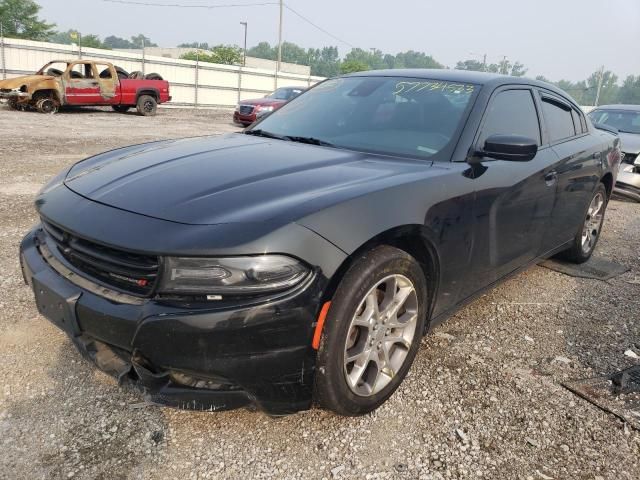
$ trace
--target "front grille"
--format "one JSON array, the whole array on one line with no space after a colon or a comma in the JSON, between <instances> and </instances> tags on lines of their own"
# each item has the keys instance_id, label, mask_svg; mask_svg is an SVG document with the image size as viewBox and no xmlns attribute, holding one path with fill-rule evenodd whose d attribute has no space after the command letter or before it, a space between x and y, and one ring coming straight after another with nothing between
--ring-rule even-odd
<instances>
[{"instance_id":1,"label":"front grille","mask_svg":"<svg viewBox=\"0 0 640 480\"><path fill-rule=\"evenodd\" d=\"M239 113L243 115L249 115L253 112L254 108L254 106L250 105L240 105L239 109Z\"/></svg>"},{"instance_id":2,"label":"front grille","mask_svg":"<svg viewBox=\"0 0 640 480\"><path fill-rule=\"evenodd\" d=\"M55 245L59 253L72 265L85 274L108 285L130 293L146 296L152 292L156 282L159 268L158 257L154 256L136 254L104 246L75 236L54 225L43 220L43 228Z\"/></svg>"}]
</instances>

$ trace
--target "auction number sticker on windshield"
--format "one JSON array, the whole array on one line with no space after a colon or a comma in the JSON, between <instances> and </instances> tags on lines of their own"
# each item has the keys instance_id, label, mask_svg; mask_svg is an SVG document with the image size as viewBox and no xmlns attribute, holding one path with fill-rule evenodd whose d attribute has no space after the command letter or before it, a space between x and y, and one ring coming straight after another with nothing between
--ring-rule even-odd
<instances>
[{"instance_id":1,"label":"auction number sticker on windshield","mask_svg":"<svg viewBox=\"0 0 640 480\"><path fill-rule=\"evenodd\" d=\"M400 95L410 93L416 93L426 91L440 91L445 93L460 94L471 94L474 90L474 85L454 83L442 81L403 81L396 83L393 95Z\"/></svg>"}]
</instances>

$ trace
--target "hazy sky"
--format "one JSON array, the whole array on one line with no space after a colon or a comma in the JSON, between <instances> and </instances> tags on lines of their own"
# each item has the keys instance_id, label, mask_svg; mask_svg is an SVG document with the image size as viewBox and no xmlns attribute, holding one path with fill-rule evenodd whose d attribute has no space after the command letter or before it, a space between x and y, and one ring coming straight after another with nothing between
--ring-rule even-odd
<instances>
[{"instance_id":1,"label":"hazy sky","mask_svg":"<svg viewBox=\"0 0 640 480\"><path fill-rule=\"evenodd\" d=\"M529 77L542 74L553 80L582 80L602 65L623 78L630 74L640 75L640 0L421 0L380 1L376 0L286 0L288 5L329 32L352 45L366 49L375 47L388 54L411 49L425 52L451 68L460 59L479 58L486 52L489 63L498 62L505 54L511 61L518 60L526 65ZM138 33L143 33L161 46L173 46L182 42L235 43L241 45L243 33L240 21L248 21L248 46L264 41L277 42L278 5L207 9L126 5L98 0L36 0L43 8L40 15L64 30L71 28L105 37L111 34L127 38ZM285 9L284 16L284 39L306 47L337 45L343 56L351 47L328 36ZM136 0L142 2L193 5L268 3L274 0Z\"/></svg>"}]
</instances>

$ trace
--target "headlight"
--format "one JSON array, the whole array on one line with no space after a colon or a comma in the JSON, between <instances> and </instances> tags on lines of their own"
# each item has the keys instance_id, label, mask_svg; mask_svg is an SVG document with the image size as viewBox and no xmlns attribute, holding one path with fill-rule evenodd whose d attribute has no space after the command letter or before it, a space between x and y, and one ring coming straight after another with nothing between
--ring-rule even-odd
<instances>
[{"instance_id":1,"label":"headlight","mask_svg":"<svg viewBox=\"0 0 640 480\"><path fill-rule=\"evenodd\" d=\"M275 109L274 108L273 106L259 106L258 109L259 110L262 112L271 112Z\"/></svg>"},{"instance_id":2,"label":"headlight","mask_svg":"<svg viewBox=\"0 0 640 480\"><path fill-rule=\"evenodd\" d=\"M239 111L240 107L240 104L237 104L235 108L235 111Z\"/></svg>"},{"instance_id":3,"label":"headlight","mask_svg":"<svg viewBox=\"0 0 640 480\"><path fill-rule=\"evenodd\" d=\"M263 255L257 256L213 258L169 257L165 258L160 291L167 293L196 294L205 295L256 294L287 289L299 283L309 274L310 270L302 263L290 257L281 255Z\"/></svg>"}]
</instances>

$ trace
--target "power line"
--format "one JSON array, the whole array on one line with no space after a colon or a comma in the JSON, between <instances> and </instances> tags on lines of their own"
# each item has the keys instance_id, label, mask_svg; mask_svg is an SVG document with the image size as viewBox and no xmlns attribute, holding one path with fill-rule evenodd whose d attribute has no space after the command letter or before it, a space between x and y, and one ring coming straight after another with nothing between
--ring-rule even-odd
<instances>
[{"instance_id":1,"label":"power line","mask_svg":"<svg viewBox=\"0 0 640 480\"><path fill-rule=\"evenodd\" d=\"M348 42L332 34L323 28L313 22L295 10L285 3L284 6L290 11L320 31L331 37L336 40L353 48L357 48L355 46Z\"/></svg>"},{"instance_id":2,"label":"power line","mask_svg":"<svg viewBox=\"0 0 640 480\"><path fill-rule=\"evenodd\" d=\"M104 2L121 4L145 6L180 8L191 8L210 9L223 8L244 7L278 5L278 2L265 2L255 3L233 4L204 4L200 5L194 4L180 4L176 3L170 4L145 1L129 0L103 0Z\"/></svg>"},{"instance_id":3,"label":"power line","mask_svg":"<svg viewBox=\"0 0 640 480\"><path fill-rule=\"evenodd\" d=\"M152 1L138 0L102 0L105 2L121 4L145 6L157 7L209 9L226 8L243 7L264 6L279 5L279 2L238 3L222 4L195 4L173 3L161 3ZM309 19L285 3L284 7L302 20L306 22L318 30L339 42L349 46L352 48L356 48L354 45L334 35Z\"/></svg>"}]
</instances>

